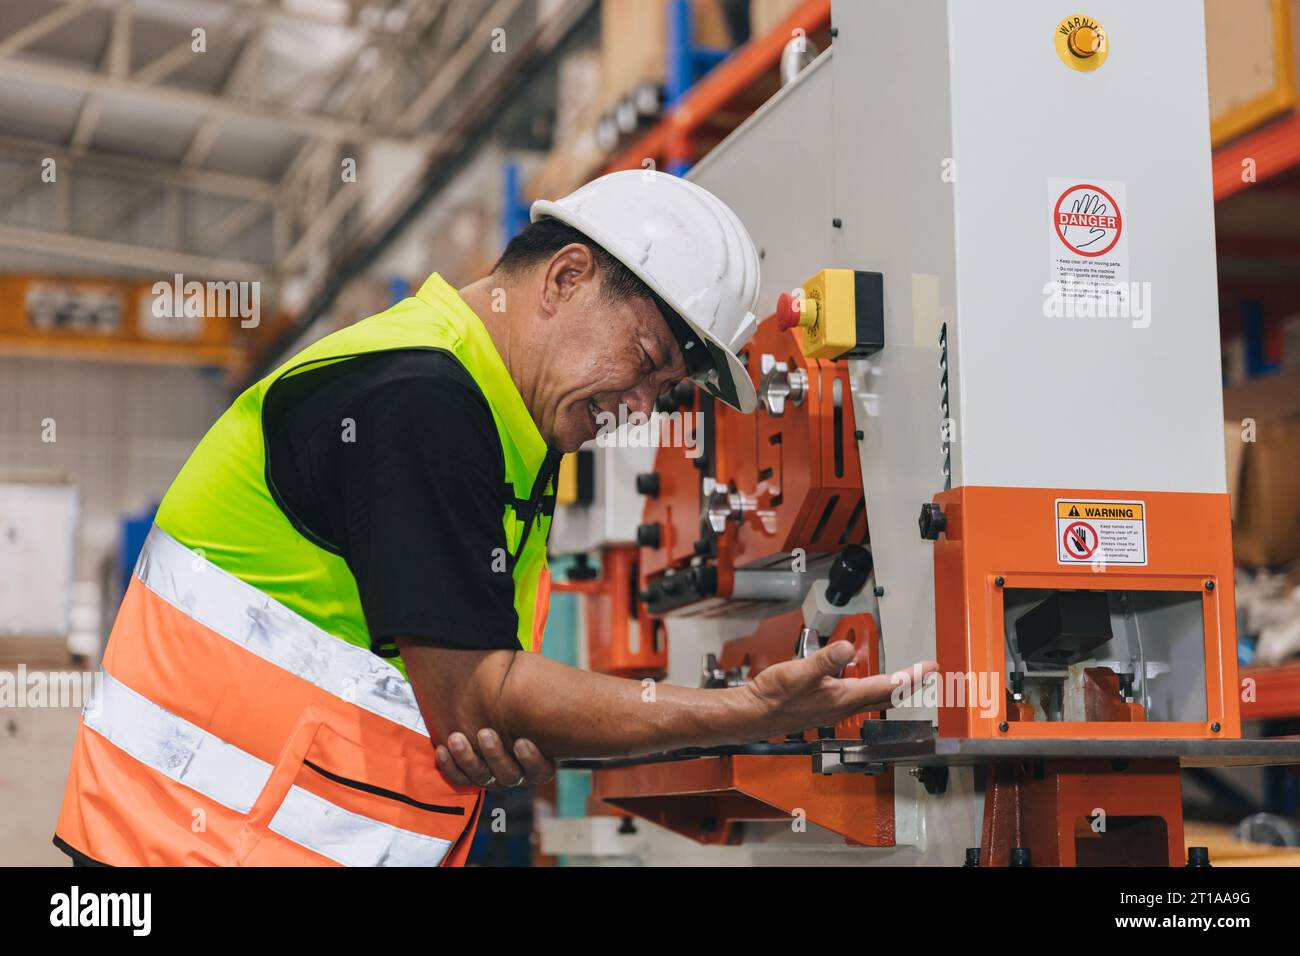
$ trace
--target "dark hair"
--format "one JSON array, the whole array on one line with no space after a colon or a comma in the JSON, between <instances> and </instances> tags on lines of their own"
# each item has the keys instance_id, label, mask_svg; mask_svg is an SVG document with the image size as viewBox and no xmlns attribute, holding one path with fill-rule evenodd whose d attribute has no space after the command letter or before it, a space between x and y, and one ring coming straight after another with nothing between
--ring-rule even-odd
<instances>
[{"instance_id":1,"label":"dark hair","mask_svg":"<svg viewBox=\"0 0 1300 956\"><path fill-rule=\"evenodd\" d=\"M643 281L602 247L577 230L555 219L546 218L528 225L510 240L492 271L511 276L546 262L559 250L570 244L577 243L587 246L592 251L605 295L612 301L617 302L638 298L654 299L653 293Z\"/></svg>"},{"instance_id":2,"label":"dark hair","mask_svg":"<svg viewBox=\"0 0 1300 956\"><path fill-rule=\"evenodd\" d=\"M511 239L492 271L511 276L548 261L557 252L569 244L578 243L591 249L602 285L602 291L609 301L617 303L637 298L647 298L655 304L681 349L685 359L688 375L696 375L706 370L711 362L708 350L698 337L667 303L634 273L601 246L576 229L554 219L546 218L528 225Z\"/></svg>"}]
</instances>

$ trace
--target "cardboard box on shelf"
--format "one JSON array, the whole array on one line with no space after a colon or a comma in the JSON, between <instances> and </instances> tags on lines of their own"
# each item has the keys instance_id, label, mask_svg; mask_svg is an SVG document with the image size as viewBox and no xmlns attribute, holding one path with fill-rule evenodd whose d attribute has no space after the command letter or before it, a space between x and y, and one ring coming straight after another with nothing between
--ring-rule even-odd
<instances>
[{"instance_id":1,"label":"cardboard box on shelf","mask_svg":"<svg viewBox=\"0 0 1300 956\"><path fill-rule=\"evenodd\" d=\"M663 84L667 74L667 33L669 0L602 0L601 12L602 109L608 109L643 83ZM699 46L728 48L733 44L723 10L723 0L694 0L694 42Z\"/></svg>"},{"instance_id":2,"label":"cardboard box on shelf","mask_svg":"<svg viewBox=\"0 0 1300 956\"><path fill-rule=\"evenodd\" d=\"M1262 377L1224 390L1228 485L1233 492L1234 546L1238 563L1250 566L1275 566L1300 558L1300 370Z\"/></svg>"},{"instance_id":3,"label":"cardboard box on shelf","mask_svg":"<svg viewBox=\"0 0 1300 956\"><path fill-rule=\"evenodd\" d=\"M559 63L556 102L556 117L553 141L559 143L567 140L586 122L597 108L601 93L601 74L602 68L600 51L593 48L580 50L565 55Z\"/></svg>"},{"instance_id":4,"label":"cardboard box on shelf","mask_svg":"<svg viewBox=\"0 0 1300 956\"><path fill-rule=\"evenodd\" d=\"M556 143L536 174L527 183L526 193L531 198L559 199L600 173L608 155L598 144L595 129L596 117L590 117L589 122L572 132L566 140Z\"/></svg>"},{"instance_id":5,"label":"cardboard box on shelf","mask_svg":"<svg viewBox=\"0 0 1300 956\"><path fill-rule=\"evenodd\" d=\"M1207 48L1208 97L1212 140L1216 145L1249 131L1269 119L1296 106L1295 71L1300 55L1300 0L1204 0Z\"/></svg>"},{"instance_id":6,"label":"cardboard box on shelf","mask_svg":"<svg viewBox=\"0 0 1300 956\"><path fill-rule=\"evenodd\" d=\"M805 0L750 0L750 13L751 33L752 37L761 37L772 30L803 4Z\"/></svg>"}]
</instances>

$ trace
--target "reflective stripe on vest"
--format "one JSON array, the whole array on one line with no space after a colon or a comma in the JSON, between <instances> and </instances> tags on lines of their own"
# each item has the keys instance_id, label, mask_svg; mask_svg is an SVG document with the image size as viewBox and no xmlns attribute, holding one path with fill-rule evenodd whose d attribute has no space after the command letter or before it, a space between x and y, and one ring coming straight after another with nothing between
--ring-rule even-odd
<instances>
[{"instance_id":1,"label":"reflective stripe on vest","mask_svg":"<svg viewBox=\"0 0 1300 956\"><path fill-rule=\"evenodd\" d=\"M272 774L272 766L157 706L104 672L95 696L82 712L85 725L140 762L215 801L242 813L248 813ZM267 829L345 866L437 866L452 846L451 841L398 828L345 809L295 785L284 796Z\"/></svg>"},{"instance_id":2,"label":"reflective stripe on vest","mask_svg":"<svg viewBox=\"0 0 1300 956\"><path fill-rule=\"evenodd\" d=\"M136 576L156 595L221 636L344 701L363 708L426 736L427 732L410 684L390 665L365 649L340 641L266 595L197 555L155 525L150 531L136 567Z\"/></svg>"},{"instance_id":3,"label":"reflective stripe on vest","mask_svg":"<svg viewBox=\"0 0 1300 956\"><path fill-rule=\"evenodd\" d=\"M85 725L137 760L227 807L242 813L248 812L272 773L271 765L215 737L147 700L101 670L101 680L92 699L84 707L82 717Z\"/></svg>"},{"instance_id":4,"label":"reflective stripe on vest","mask_svg":"<svg viewBox=\"0 0 1300 956\"><path fill-rule=\"evenodd\" d=\"M224 572L155 526L147 538L105 654L102 684L83 714L58 833L63 842L101 862L119 865L172 865L194 862L222 865L293 865L314 864L427 866L463 862L482 791L451 786L440 773L410 685L390 664L361 648L339 641L242 581Z\"/></svg>"}]
</instances>

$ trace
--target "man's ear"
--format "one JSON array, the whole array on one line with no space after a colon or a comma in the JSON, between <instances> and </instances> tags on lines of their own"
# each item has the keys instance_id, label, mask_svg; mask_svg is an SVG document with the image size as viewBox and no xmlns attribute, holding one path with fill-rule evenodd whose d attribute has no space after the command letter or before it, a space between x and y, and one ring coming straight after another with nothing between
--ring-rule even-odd
<instances>
[{"instance_id":1,"label":"man's ear","mask_svg":"<svg viewBox=\"0 0 1300 956\"><path fill-rule=\"evenodd\" d=\"M543 287L540 301L542 312L546 315L553 315L560 305L574 298L586 285L598 281L595 258L589 246L578 243L571 243L556 252L543 272Z\"/></svg>"}]
</instances>

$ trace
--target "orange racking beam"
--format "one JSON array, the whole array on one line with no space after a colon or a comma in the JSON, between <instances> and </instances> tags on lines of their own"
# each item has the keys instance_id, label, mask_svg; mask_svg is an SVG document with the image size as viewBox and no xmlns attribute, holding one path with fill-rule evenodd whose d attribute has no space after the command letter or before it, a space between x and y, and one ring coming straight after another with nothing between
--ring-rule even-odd
<instances>
[{"instance_id":1,"label":"orange racking beam","mask_svg":"<svg viewBox=\"0 0 1300 956\"><path fill-rule=\"evenodd\" d=\"M753 38L701 79L665 117L607 164L605 172L639 168L645 158L662 156L718 113L730 102L748 89L768 71L778 67L783 48L797 28L809 35L828 28L831 17L831 0L809 0L762 37Z\"/></svg>"},{"instance_id":2,"label":"orange racking beam","mask_svg":"<svg viewBox=\"0 0 1300 956\"><path fill-rule=\"evenodd\" d=\"M1212 161L1214 198L1217 202L1247 188L1253 183L1244 177L1247 161L1253 161L1252 172L1256 182L1275 176L1300 163L1300 113L1292 113L1285 118L1258 129L1214 151Z\"/></svg>"}]
</instances>

